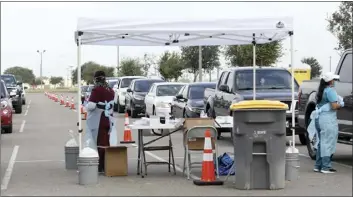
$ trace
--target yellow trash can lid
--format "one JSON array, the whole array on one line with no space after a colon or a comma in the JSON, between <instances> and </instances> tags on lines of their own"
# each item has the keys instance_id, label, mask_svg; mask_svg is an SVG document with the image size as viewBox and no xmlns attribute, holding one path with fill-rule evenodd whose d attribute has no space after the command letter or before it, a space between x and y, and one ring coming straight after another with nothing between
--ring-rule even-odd
<instances>
[{"instance_id":1,"label":"yellow trash can lid","mask_svg":"<svg viewBox=\"0 0 353 197\"><path fill-rule=\"evenodd\" d=\"M245 101L241 101L237 103L235 103L230 106L230 110L234 111L238 110L247 109L277 109L288 110L288 105L279 101L265 100L249 100Z\"/></svg>"}]
</instances>

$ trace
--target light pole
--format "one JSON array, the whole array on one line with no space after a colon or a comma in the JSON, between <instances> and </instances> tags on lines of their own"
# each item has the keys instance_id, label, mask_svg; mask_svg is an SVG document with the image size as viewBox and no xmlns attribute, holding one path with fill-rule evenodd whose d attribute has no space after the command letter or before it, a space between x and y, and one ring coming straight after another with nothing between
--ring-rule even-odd
<instances>
[{"instance_id":1,"label":"light pole","mask_svg":"<svg viewBox=\"0 0 353 197\"><path fill-rule=\"evenodd\" d=\"M42 85L44 90L42 75L42 61L43 53L47 52L45 51L47 50L41 50L43 51L37 50L37 53L41 54L40 55L40 75L41 87Z\"/></svg>"}]
</instances>

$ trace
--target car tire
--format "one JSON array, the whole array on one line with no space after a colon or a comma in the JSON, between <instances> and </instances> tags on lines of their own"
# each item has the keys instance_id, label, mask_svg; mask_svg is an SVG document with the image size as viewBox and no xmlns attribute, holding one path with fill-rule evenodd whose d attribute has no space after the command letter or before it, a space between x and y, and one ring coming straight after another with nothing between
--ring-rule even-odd
<instances>
[{"instance_id":1,"label":"car tire","mask_svg":"<svg viewBox=\"0 0 353 197\"><path fill-rule=\"evenodd\" d=\"M118 104L114 103L113 110L114 112L118 112Z\"/></svg>"},{"instance_id":2,"label":"car tire","mask_svg":"<svg viewBox=\"0 0 353 197\"><path fill-rule=\"evenodd\" d=\"M22 105L26 105L26 100L24 98L22 101Z\"/></svg>"},{"instance_id":3,"label":"car tire","mask_svg":"<svg viewBox=\"0 0 353 197\"><path fill-rule=\"evenodd\" d=\"M215 119L216 117L215 113L213 109L212 110L210 106L206 112L207 116L212 118Z\"/></svg>"},{"instance_id":4,"label":"car tire","mask_svg":"<svg viewBox=\"0 0 353 197\"><path fill-rule=\"evenodd\" d=\"M137 111L133 109L133 107L131 107L131 118L137 118L138 116L138 112ZM130 105L132 106L132 104Z\"/></svg>"},{"instance_id":5,"label":"car tire","mask_svg":"<svg viewBox=\"0 0 353 197\"><path fill-rule=\"evenodd\" d=\"M117 107L117 112L120 113L124 113L125 110L124 107L121 106L118 100Z\"/></svg>"},{"instance_id":6,"label":"car tire","mask_svg":"<svg viewBox=\"0 0 353 197\"><path fill-rule=\"evenodd\" d=\"M307 143L306 135L304 134L299 134L299 138L300 142L302 145L306 145Z\"/></svg>"},{"instance_id":7,"label":"car tire","mask_svg":"<svg viewBox=\"0 0 353 197\"><path fill-rule=\"evenodd\" d=\"M305 133L306 142L307 142L306 144L308 152L309 155L312 160L315 160L316 158L316 149L314 148L315 140L313 140L317 138L316 137L312 140L314 141L310 141L309 136L307 130ZM307 128L310 123L310 119L306 122L308 122Z\"/></svg>"},{"instance_id":8,"label":"car tire","mask_svg":"<svg viewBox=\"0 0 353 197\"><path fill-rule=\"evenodd\" d=\"M22 100L19 105L15 108L15 113L17 114L21 114L22 112Z\"/></svg>"},{"instance_id":9,"label":"car tire","mask_svg":"<svg viewBox=\"0 0 353 197\"><path fill-rule=\"evenodd\" d=\"M12 125L7 128L3 130L6 132L4 133L9 134L13 132L13 129Z\"/></svg>"}]
</instances>

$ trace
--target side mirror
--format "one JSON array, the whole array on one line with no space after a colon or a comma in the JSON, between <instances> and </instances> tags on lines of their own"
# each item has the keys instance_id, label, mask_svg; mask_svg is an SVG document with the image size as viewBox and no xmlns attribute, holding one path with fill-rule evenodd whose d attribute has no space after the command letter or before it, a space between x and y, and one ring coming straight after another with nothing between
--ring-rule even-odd
<instances>
[{"instance_id":1,"label":"side mirror","mask_svg":"<svg viewBox=\"0 0 353 197\"><path fill-rule=\"evenodd\" d=\"M228 85L222 84L224 85L220 85L219 90L224 92L229 93L229 89Z\"/></svg>"},{"instance_id":2,"label":"side mirror","mask_svg":"<svg viewBox=\"0 0 353 197\"><path fill-rule=\"evenodd\" d=\"M183 99L183 98L182 94L177 94L179 95L176 95L175 99L176 97L176 100Z\"/></svg>"},{"instance_id":3,"label":"side mirror","mask_svg":"<svg viewBox=\"0 0 353 197\"><path fill-rule=\"evenodd\" d=\"M19 82L18 80L17 85L22 85L23 84L20 80Z\"/></svg>"},{"instance_id":4,"label":"side mirror","mask_svg":"<svg viewBox=\"0 0 353 197\"><path fill-rule=\"evenodd\" d=\"M128 87L127 92L134 92L129 88Z\"/></svg>"},{"instance_id":5,"label":"side mirror","mask_svg":"<svg viewBox=\"0 0 353 197\"><path fill-rule=\"evenodd\" d=\"M27 87L26 85L24 88L25 90L29 88Z\"/></svg>"}]
</instances>

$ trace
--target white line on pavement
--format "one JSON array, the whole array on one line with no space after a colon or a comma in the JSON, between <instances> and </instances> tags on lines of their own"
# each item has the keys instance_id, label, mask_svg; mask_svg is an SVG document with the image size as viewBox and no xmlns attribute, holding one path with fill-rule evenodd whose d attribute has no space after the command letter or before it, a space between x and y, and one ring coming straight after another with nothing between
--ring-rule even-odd
<instances>
[{"instance_id":1,"label":"white line on pavement","mask_svg":"<svg viewBox=\"0 0 353 197\"><path fill-rule=\"evenodd\" d=\"M23 120L19 131L21 134L23 132L26 121L27 120Z\"/></svg>"},{"instance_id":2,"label":"white line on pavement","mask_svg":"<svg viewBox=\"0 0 353 197\"><path fill-rule=\"evenodd\" d=\"M2 180L1 186L1 190L6 190L8 186L9 182L10 181L14 166L16 159L18 153L19 147L20 146L16 145L13 150L9 163L4 176Z\"/></svg>"},{"instance_id":3,"label":"white line on pavement","mask_svg":"<svg viewBox=\"0 0 353 197\"><path fill-rule=\"evenodd\" d=\"M28 107L27 110L25 112L24 116L27 116L28 112Z\"/></svg>"},{"instance_id":4,"label":"white line on pavement","mask_svg":"<svg viewBox=\"0 0 353 197\"><path fill-rule=\"evenodd\" d=\"M166 160L148 151L145 151L146 154L162 162L167 162ZM200 179L200 177L198 177L192 174L190 174L190 178L195 179L201 180ZM183 173L183 169L182 169L176 165L175 166L176 170L182 173ZM137 148L139 147L135 144L132 144L132 147L133 145L136 149Z\"/></svg>"},{"instance_id":5,"label":"white line on pavement","mask_svg":"<svg viewBox=\"0 0 353 197\"><path fill-rule=\"evenodd\" d=\"M28 106L31 104L31 99L28 104ZM30 107L28 107L28 108L29 108Z\"/></svg>"}]
</instances>

